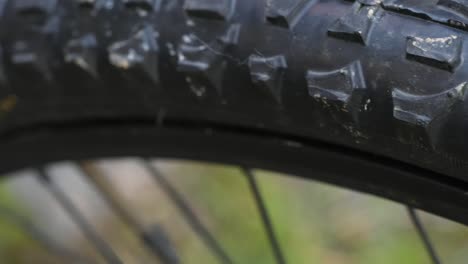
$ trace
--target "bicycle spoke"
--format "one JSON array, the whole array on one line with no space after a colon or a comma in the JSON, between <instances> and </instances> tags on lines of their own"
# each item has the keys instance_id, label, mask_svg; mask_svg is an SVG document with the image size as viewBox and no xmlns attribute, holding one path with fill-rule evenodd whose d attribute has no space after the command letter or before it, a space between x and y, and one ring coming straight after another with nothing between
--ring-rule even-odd
<instances>
[{"instance_id":1,"label":"bicycle spoke","mask_svg":"<svg viewBox=\"0 0 468 264\"><path fill-rule=\"evenodd\" d=\"M124 207L117 197L119 196L116 193L102 178L103 175L97 175L96 171L87 164L83 164L85 163L79 165L80 170L89 181L95 188L99 193L100 195L105 201L120 218L131 228L138 231L142 230L142 226L138 220Z\"/></svg>"},{"instance_id":2,"label":"bicycle spoke","mask_svg":"<svg viewBox=\"0 0 468 264\"><path fill-rule=\"evenodd\" d=\"M154 225L151 229L146 231L142 234L142 238L147 245L155 250L158 255L163 263L168 264L176 264L180 263L179 257L167 234L163 228L158 225Z\"/></svg>"},{"instance_id":3,"label":"bicycle spoke","mask_svg":"<svg viewBox=\"0 0 468 264\"><path fill-rule=\"evenodd\" d=\"M158 227L153 228L154 230L146 231L144 225L135 217L121 203L118 193L101 178L105 175L98 175L99 172L90 164L86 163L82 163L79 167L82 172L100 194L100 195L117 215L137 234L139 235L144 245L157 257L164 263L171 264L176 264L180 262L177 254L168 237L164 233L162 229Z\"/></svg>"},{"instance_id":4,"label":"bicycle spoke","mask_svg":"<svg viewBox=\"0 0 468 264\"><path fill-rule=\"evenodd\" d=\"M104 259L109 263L122 263L122 262L111 248L97 233L94 229L87 221L82 214L69 198L63 192L50 178L45 170L39 169L39 174L40 178L44 184L44 185L61 205L64 209L71 217L80 228L87 239L93 244Z\"/></svg>"},{"instance_id":5,"label":"bicycle spoke","mask_svg":"<svg viewBox=\"0 0 468 264\"><path fill-rule=\"evenodd\" d=\"M150 161L146 161L144 164L155 180L161 187L183 215L184 215L184 218L192 229L206 245L219 260L222 263L233 263L230 258L221 246L220 244L202 223L193 210L184 198L172 185Z\"/></svg>"},{"instance_id":6,"label":"bicycle spoke","mask_svg":"<svg viewBox=\"0 0 468 264\"><path fill-rule=\"evenodd\" d=\"M251 170L246 168L242 169L247 178L258 209L266 232L273 252L277 263L280 264L285 264L286 262L279 243L274 231L273 224L269 215L258 185L255 176Z\"/></svg>"},{"instance_id":7,"label":"bicycle spoke","mask_svg":"<svg viewBox=\"0 0 468 264\"><path fill-rule=\"evenodd\" d=\"M25 231L33 239L37 241L45 247L50 252L62 258L67 260L71 263L96 263L89 259L71 251L66 248L59 245L52 240L48 235L37 228L25 217L11 209L6 207L0 206L0 217L16 225Z\"/></svg>"},{"instance_id":8,"label":"bicycle spoke","mask_svg":"<svg viewBox=\"0 0 468 264\"><path fill-rule=\"evenodd\" d=\"M421 239L425 247L425 248L431 259L433 264L441 264L440 258L436 252L434 247L425 228L424 227L416 211L413 207L407 206L408 213L411 220Z\"/></svg>"}]
</instances>

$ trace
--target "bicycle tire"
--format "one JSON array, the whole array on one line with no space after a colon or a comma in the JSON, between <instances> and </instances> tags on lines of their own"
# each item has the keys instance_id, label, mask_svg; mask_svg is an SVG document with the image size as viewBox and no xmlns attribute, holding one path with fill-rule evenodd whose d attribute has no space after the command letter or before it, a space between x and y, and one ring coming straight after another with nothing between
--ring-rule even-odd
<instances>
[{"instance_id":1,"label":"bicycle tire","mask_svg":"<svg viewBox=\"0 0 468 264\"><path fill-rule=\"evenodd\" d=\"M406 202L467 223L466 205L468 141L464 139L467 123L465 116L466 65L465 57L468 5L460 0L447 0L422 4L415 1L389 0L267 0L263 1L205 0L98 0L92 1L10 0L0 2L0 149L1 171L5 172L54 160L86 158L102 155L150 155L160 153L234 162L256 162L271 168L273 161L288 163L287 170L300 171L306 168L342 174L352 166L362 172L381 174L372 178L354 173L347 179L331 177L326 180L343 183L393 199ZM326 162L323 168L309 157ZM343 168L335 168L331 161L343 163ZM144 144L157 143L159 151ZM194 147L192 153L179 146ZM162 139L168 140L178 147L163 143ZM255 152L247 143L262 149ZM240 134L256 140L239 139ZM221 139L238 143L225 143Z\"/></svg>"}]
</instances>

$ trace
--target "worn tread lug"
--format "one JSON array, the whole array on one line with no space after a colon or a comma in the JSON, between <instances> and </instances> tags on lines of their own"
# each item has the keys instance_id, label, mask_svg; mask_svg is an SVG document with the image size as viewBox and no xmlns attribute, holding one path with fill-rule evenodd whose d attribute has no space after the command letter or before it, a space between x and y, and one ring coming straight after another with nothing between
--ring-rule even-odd
<instances>
[{"instance_id":1,"label":"worn tread lug","mask_svg":"<svg viewBox=\"0 0 468 264\"><path fill-rule=\"evenodd\" d=\"M345 16L339 19L328 28L328 35L337 38L360 43L364 45L368 45L371 35L373 28L378 20L380 20L383 14L382 9L378 6L370 6L362 5L359 3L354 3L352 11Z\"/></svg>"},{"instance_id":2,"label":"worn tread lug","mask_svg":"<svg viewBox=\"0 0 468 264\"><path fill-rule=\"evenodd\" d=\"M352 96L356 91L363 89L367 89L366 83L360 61L356 61L340 69L326 72L309 70L307 71L306 78L308 86L309 95L313 97L326 98L327 100L338 101L345 103L349 103Z\"/></svg>"},{"instance_id":3,"label":"worn tread lug","mask_svg":"<svg viewBox=\"0 0 468 264\"><path fill-rule=\"evenodd\" d=\"M430 140L434 148L437 142L440 128L446 120L445 117L450 115L451 111L455 105L464 101L468 87L468 82L463 82L455 87L441 93L428 95L415 95L396 88L392 90L393 106L394 104L393 115L395 119L415 126L422 127L425 131L426 135Z\"/></svg>"},{"instance_id":4,"label":"worn tread lug","mask_svg":"<svg viewBox=\"0 0 468 264\"><path fill-rule=\"evenodd\" d=\"M257 55L251 55L248 60L248 67L249 65L251 79L254 85L260 88L274 98L278 103L282 103L283 82L285 72L288 67L286 59L284 55L278 55L270 57L265 57Z\"/></svg>"},{"instance_id":5,"label":"worn tread lug","mask_svg":"<svg viewBox=\"0 0 468 264\"><path fill-rule=\"evenodd\" d=\"M98 76L97 61L97 52L98 44L95 35L90 33L71 40L67 43L64 50L65 62L74 64L75 65L95 78L99 77Z\"/></svg>"},{"instance_id":6,"label":"worn tread lug","mask_svg":"<svg viewBox=\"0 0 468 264\"><path fill-rule=\"evenodd\" d=\"M319 101L328 104L332 103L344 111L349 112L357 125L360 123L359 116L361 112L367 112L370 108L370 100L365 102L368 98L368 94L366 81L362 67L361 62L358 60L342 68L331 71L318 71L308 70L306 76L308 87L308 92L310 96Z\"/></svg>"},{"instance_id":7,"label":"worn tread lug","mask_svg":"<svg viewBox=\"0 0 468 264\"><path fill-rule=\"evenodd\" d=\"M407 40L406 52L408 59L414 60L424 64L442 69L453 72L462 61L462 50L463 42L458 36L450 35L451 36L437 38L425 37L408 37Z\"/></svg>"},{"instance_id":8,"label":"worn tread lug","mask_svg":"<svg viewBox=\"0 0 468 264\"><path fill-rule=\"evenodd\" d=\"M135 9L139 9L149 11L157 11L160 9L161 1L162 0L122 0L124 4L127 8Z\"/></svg>"},{"instance_id":9,"label":"worn tread lug","mask_svg":"<svg viewBox=\"0 0 468 264\"><path fill-rule=\"evenodd\" d=\"M266 20L270 23L276 26L283 27L289 29L293 29L297 25L310 9L314 5L317 3L317 0L299 0L289 8L285 9L279 6L278 5L277 1L273 1L267 5L266 16Z\"/></svg>"},{"instance_id":10,"label":"worn tread lug","mask_svg":"<svg viewBox=\"0 0 468 264\"><path fill-rule=\"evenodd\" d=\"M51 14L55 9L57 5L58 1L59 0L13 0L14 4L13 7L17 14L24 14L28 13L35 14Z\"/></svg>"},{"instance_id":11,"label":"worn tread lug","mask_svg":"<svg viewBox=\"0 0 468 264\"><path fill-rule=\"evenodd\" d=\"M109 10L113 9L115 5L116 5L115 0L74 0L77 2L78 6L82 8L96 11L105 10Z\"/></svg>"},{"instance_id":12,"label":"worn tread lug","mask_svg":"<svg viewBox=\"0 0 468 264\"><path fill-rule=\"evenodd\" d=\"M415 17L449 26L455 28L461 29L468 32L468 5L465 0L444 0L432 1L430 4L423 1L393 0L383 0L381 5L385 10Z\"/></svg>"},{"instance_id":13,"label":"worn tread lug","mask_svg":"<svg viewBox=\"0 0 468 264\"><path fill-rule=\"evenodd\" d=\"M197 86L202 87L203 85L199 84L199 79L203 79L216 89L218 95L222 95L222 84L227 64L226 59L221 55L230 44L232 42L238 41L235 33L234 35L235 39L226 39L226 43L218 40L215 41L209 45L200 41L195 35L185 35L182 42L179 46L177 52L177 70L188 75L187 81L193 92L198 96L201 94L198 91Z\"/></svg>"},{"instance_id":14,"label":"worn tread lug","mask_svg":"<svg viewBox=\"0 0 468 264\"><path fill-rule=\"evenodd\" d=\"M236 4L236 0L186 0L184 7L185 13L186 11L188 15L201 18L223 20L229 20L233 13Z\"/></svg>"},{"instance_id":15,"label":"worn tread lug","mask_svg":"<svg viewBox=\"0 0 468 264\"><path fill-rule=\"evenodd\" d=\"M43 51L43 48L35 46L32 46L29 42L25 41L17 41L13 44L11 56L11 60L13 65L28 69L34 72L38 75L42 77L44 81L52 81L52 74L51 70L49 66L49 59L46 52Z\"/></svg>"},{"instance_id":16,"label":"worn tread lug","mask_svg":"<svg viewBox=\"0 0 468 264\"><path fill-rule=\"evenodd\" d=\"M156 84L160 82L159 69L159 47L158 43L159 33L150 26L145 26L128 39L116 42L109 46L108 51L109 60L112 65L118 69L124 72L128 70L133 70L144 74Z\"/></svg>"},{"instance_id":17,"label":"worn tread lug","mask_svg":"<svg viewBox=\"0 0 468 264\"><path fill-rule=\"evenodd\" d=\"M372 6L379 5L385 0L356 0L360 3L364 5L368 5Z\"/></svg>"},{"instance_id":18,"label":"worn tread lug","mask_svg":"<svg viewBox=\"0 0 468 264\"><path fill-rule=\"evenodd\" d=\"M228 28L226 32L222 36L217 38L219 41L228 46L234 46L239 44L239 40L241 31L241 25L239 24L231 24Z\"/></svg>"}]
</instances>

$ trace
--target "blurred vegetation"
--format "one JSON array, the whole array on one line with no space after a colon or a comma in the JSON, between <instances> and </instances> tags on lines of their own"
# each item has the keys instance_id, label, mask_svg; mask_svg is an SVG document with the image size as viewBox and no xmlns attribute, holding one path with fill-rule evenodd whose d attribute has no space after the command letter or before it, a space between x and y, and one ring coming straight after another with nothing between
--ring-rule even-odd
<instances>
[{"instance_id":1,"label":"blurred vegetation","mask_svg":"<svg viewBox=\"0 0 468 264\"><path fill-rule=\"evenodd\" d=\"M49 255L39 243L31 237L31 235L18 224L16 218L9 215L9 211L17 212L14 214L25 214L24 210L16 201L8 188L4 183L0 183L0 260L8 260L1 263L58 263L56 259Z\"/></svg>"},{"instance_id":2,"label":"blurred vegetation","mask_svg":"<svg viewBox=\"0 0 468 264\"><path fill-rule=\"evenodd\" d=\"M276 231L289 263L323 263L327 264L358 263L363 264L388 263L413 264L430 262L422 244L411 223L403 206L389 201L324 184L269 172L259 171L257 177L263 195L274 223ZM196 163L178 167L179 172L173 174L177 184L188 197L193 197L192 202L198 206L201 214L212 221L212 227L229 250L232 256L236 256L236 263L274 263L265 236L261 223L246 182L239 169L219 166L203 166ZM468 258L468 229L464 226L430 215L422 213L422 217L441 256L448 263L465 263ZM198 263L216 263L204 259Z\"/></svg>"},{"instance_id":3,"label":"blurred vegetation","mask_svg":"<svg viewBox=\"0 0 468 264\"><path fill-rule=\"evenodd\" d=\"M422 244L409 219L405 208L396 203L296 177L284 177L284 175L257 170L256 175L282 247L289 263L360 264L420 264L430 262ZM192 205L201 219L216 236L226 250L236 263L246 263L265 264L275 263L255 204L245 177L238 168L185 162L168 162L160 168L169 179ZM142 214L153 214L158 224L165 228L181 259L181 263L219 263L188 227L177 210L168 200L158 199L137 204ZM467 227L421 212L424 221L437 248L445 263L465 263L468 258L468 232ZM42 248L14 224L0 217L0 259L8 259L10 263L51 263L46 254L40 253ZM0 206L22 209L8 189L0 185ZM144 184L146 192L162 192ZM104 224L108 233L119 233L108 225ZM30 262L24 255L33 256L41 261ZM132 193L133 197L146 195L142 192Z\"/></svg>"}]
</instances>

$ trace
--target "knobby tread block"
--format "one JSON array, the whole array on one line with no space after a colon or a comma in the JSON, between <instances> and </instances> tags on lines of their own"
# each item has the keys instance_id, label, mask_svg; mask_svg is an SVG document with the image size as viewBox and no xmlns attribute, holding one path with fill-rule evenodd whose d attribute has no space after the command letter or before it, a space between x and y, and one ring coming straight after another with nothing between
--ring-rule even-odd
<instances>
[{"instance_id":1,"label":"knobby tread block","mask_svg":"<svg viewBox=\"0 0 468 264\"><path fill-rule=\"evenodd\" d=\"M468 31L468 12L466 1L460 0L440 0L418 1L396 0L382 0L381 6L386 10L420 18L423 19L439 23L452 27Z\"/></svg>"},{"instance_id":2,"label":"knobby tread block","mask_svg":"<svg viewBox=\"0 0 468 264\"><path fill-rule=\"evenodd\" d=\"M364 5L377 5L381 4L383 0L356 0L360 3Z\"/></svg>"},{"instance_id":3,"label":"knobby tread block","mask_svg":"<svg viewBox=\"0 0 468 264\"><path fill-rule=\"evenodd\" d=\"M251 55L248 60L248 67L249 65L251 79L253 83L275 99L278 103L282 103L283 80L284 74L288 66L284 55L278 55L270 57L265 57L257 55Z\"/></svg>"},{"instance_id":4,"label":"knobby tread block","mask_svg":"<svg viewBox=\"0 0 468 264\"><path fill-rule=\"evenodd\" d=\"M42 76L43 80L48 81L52 80L53 75L50 66L50 61L46 49L41 45L35 45L38 43L31 43L31 41L20 40L15 42L12 47L11 60L13 65L22 67L34 72L39 76Z\"/></svg>"},{"instance_id":5,"label":"knobby tread block","mask_svg":"<svg viewBox=\"0 0 468 264\"><path fill-rule=\"evenodd\" d=\"M369 101L366 81L362 67L361 62L357 60L342 68L331 71L320 71L308 70L306 76L308 90L308 94L317 101L324 103L325 105L334 104L339 109L344 112L347 112L354 120L356 126L360 124L359 116L361 112L368 112L371 108L371 101Z\"/></svg>"},{"instance_id":6,"label":"knobby tread block","mask_svg":"<svg viewBox=\"0 0 468 264\"><path fill-rule=\"evenodd\" d=\"M159 33L150 26L145 26L128 39L119 41L112 44L108 47L109 60L112 65L117 68L126 71L124 70L132 69L147 76L155 83L159 83L160 78L159 75L159 65L158 61L159 53L159 47L158 43Z\"/></svg>"},{"instance_id":7,"label":"knobby tread block","mask_svg":"<svg viewBox=\"0 0 468 264\"><path fill-rule=\"evenodd\" d=\"M57 1L59 0L15 0L13 5L15 11L20 14L25 13L39 13L48 14L52 13L57 5Z\"/></svg>"},{"instance_id":8,"label":"knobby tread block","mask_svg":"<svg viewBox=\"0 0 468 264\"><path fill-rule=\"evenodd\" d=\"M203 79L217 90L218 94L222 94L222 84L226 68L226 61L222 54L224 50L225 46L222 42L216 41L210 45L202 42L194 35L184 35L182 43L178 48L177 55L177 70L187 74L186 80L190 88L196 95L200 96L201 91L206 89L203 84L199 84L200 78Z\"/></svg>"},{"instance_id":9,"label":"knobby tread block","mask_svg":"<svg viewBox=\"0 0 468 264\"><path fill-rule=\"evenodd\" d=\"M161 0L122 0L125 5L127 8L140 9L150 11L156 10L157 12L160 8L161 2Z\"/></svg>"},{"instance_id":10,"label":"knobby tread block","mask_svg":"<svg viewBox=\"0 0 468 264\"><path fill-rule=\"evenodd\" d=\"M466 93L468 86L468 82L464 82L454 87L438 94L422 95L417 95L395 88L392 93L393 103L394 107L393 112L393 116L398 120L417 126L424 128L427 136L435 147L437 141L439 136L439 131L446 120L445 116L448 116L455 105L465 101Z\"/></svg>"},{"instance_id":11,"label":"knobby tread block","mask_svg":"<svg viewBox=\"0 0 468 264\"><path fill-rule=\"evenodd\" d=\"M267 3L266 16L266 20L270 23L276 26L283 27L289 29L293 29L300 21L302 17L306 15L310 8L317 3L317 0L293 0L297 3L288 3L289 6L285 8L283 6L285 1L277 0L271 0Z\"/></svg>"},{"instance_id":12,"label":"knobby tread block","mask_svg":"<svg viewBox=\"0 0 468 264\"><path fill-rule=\"evenodd\" d=\"M359 90L365 90L367 87L366 82L360 61L356 61L342 68L328 72L308 70L306 76L308 87L309 95L316 98L322 98L333 101L339 101L343 103L349 103L354 93Z\"/></svg>"},{"instance_id":13,"label":"knobby tread block","mask_svg":"<svg viewBox=\"0 0 468 264\"><path fill-rule=\"evenodd\" d=\"M438 94L428 95L417 95L411 94L396 88L393 90L392 94L394 106L394 118L419 126L429 127L432 122L442 115L449 113L452 106L456 103L464 100L467 88L467 82L464 82L448 90Z\"/></svg>"},{"instance_id":14,"label":"knobby tread block","mask_svg":"<svg viewBox=\"0 0 468 264\"><path fill-rule=\"evenodd\" d=\"M340 18L328 28L328 34L333 37L360 43L364 45L368 45L369 39L371 35L374 25L380 20L383 13L379 6L370 6L362 5L359 3L355 3L353 6L352 11L348 13L345 17Z\"/></svg>"},{"instance_id":15,"label":"knobby tread block","mask_svg":"<svg viewBox=\"0 0 468 264\"><path fill-rule=\"evenodd\" d=\"M440 6L443 6L448 8L458 13L465 15L465 16L468 15L468 1L464 0L439 0L437 4Z\"/></svg>"},{"instance_id":16,"label":"knobby tread block","mask_svg":"<svg viewBox=\"0 0 468 264\"><path fill-rule=\"evenodd\" d=\"M191 16L202 18L213 19L225 20L229 20L233 14L236 2L236 0L186 0L184 7L184 10Z\"/></svg>"},{"instance_id":17,"label":"knobby tread block","mask_svg":"<svg viewBox=\"0 0 468 264\"><path fill-rule=\"evenodd\" d=\"M98 77L97 53L98 45L97 40L94 34L89 33L74 39L69 40L65 47L64 52L64 58L65 62L74 64L89 74L94 77Z\"/></svg>"},{"instance_id":18,"label":"knobby tread block","mask_svg":"<svg viewBox=\"0 0 468 264\"><path fill-rule=\"evenodd\" d=\"M403 0L353 0L357 3L370 6L380 6L385 10L415 17L427 20L463 30L468 31L468 3L464 0L429 0L425 1Z\"/></svg>"},{"instance_id":19,"label":"knobby tread block","mask_svg":"<svg viewBox=\"0 0 468 264\"><path fill-rule=\"evenodd\" d=\"M222 95L222 86L227 65L227 60L224 54L227 49L237 45L239 41L239 36L241 28L241 24L231 24L224 33L208 44L200 40L200 38L193 34L183 35L182 42L179 46L177 52L177 70L187 75L186 81L191 89L196 95L200 95L200 89L206 89L202 83L207 83L216 89L218 95Z\"/></svg>"},{"instance_id":20,"label":"knobby tread block","mask_svg":"<svg viewBox=\"0 0 468 264\"><path fill-rule=\"evenodd\" d=\"M95 7L96 5L96 0L75 0L76 3L78 7L85 9L85 8L87 9L91 9Z\"/></svg>"},{"instance_id":21,"label":"knobby tread block","mask_svg":"<svg viewBox=\"0 0 468 264\"><path fill-rule=\"evenodd\" d=\"M218 37L218 40L226 45L234 46L239 44L239 40L241 31L241 25L239 24L231 24L228 28L226 32L222 36Z\"/></svg>"},{"instance_id":22,"label":"knobby tread block","mask_svg":"<svg viewBox=\"0 0 468 264\"><path fill-rule=\"evenodd\" d=\"M103 10L110 10L115 7L116 3L113 1L117 1L115 0L73 0L76 1L79 7L84 8L88 10L98 10L96 11Z\"/></svg>"},{"instance_id":23,"label":"knobby tread block","mask_svg":"<svg viewBox=\"0 0 468 264\"><path fill-rule=\"evenodd\" d=\"M451 36L434 38L432 37L408 37L406 49L407 57L410 59L449 71L454 71L461 62L462 58L461 54L463 41L458 36L454 35L449 35Z\"/></svg>"}]
</instances>

